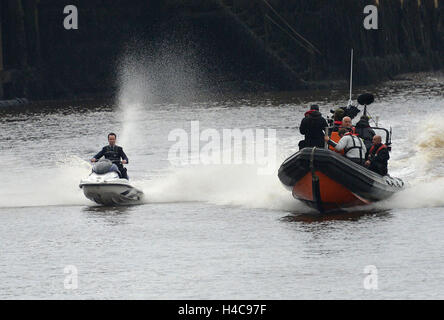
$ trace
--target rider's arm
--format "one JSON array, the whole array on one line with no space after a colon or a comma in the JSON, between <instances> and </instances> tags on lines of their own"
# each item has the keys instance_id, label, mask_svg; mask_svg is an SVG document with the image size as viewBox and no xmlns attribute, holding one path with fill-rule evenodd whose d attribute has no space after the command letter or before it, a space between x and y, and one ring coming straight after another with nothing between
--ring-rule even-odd
<instances>
[{"instance_id":1,"label":"rider's arm","mask_svg":"<svg viewBox=\"0 0 444 320\"><path fill-rule=\"evenodd\" d=\"M105 148L101 148L103 149L93 157L94 159L98 160L103 156L105 152Z\"/></svg>"},{"instance_id":2,"label":"rider's arm","mask_svg":"<svg viewBox=\"0 0 444 320\"><path fill-rule=\"evenodd\" d=\"M127 163L129 162L128 158L124 152L123 149L124 148L120 148L120 154L121 158L127 162Z\"/></svg>"}]
</instances>

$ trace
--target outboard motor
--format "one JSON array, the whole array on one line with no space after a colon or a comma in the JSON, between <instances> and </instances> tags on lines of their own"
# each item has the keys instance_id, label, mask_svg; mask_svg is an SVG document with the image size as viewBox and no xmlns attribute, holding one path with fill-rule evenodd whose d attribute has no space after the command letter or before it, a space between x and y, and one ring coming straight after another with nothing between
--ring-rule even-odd
<instances>
[{"instance_id":1,"label":"outboard motor","mask_svg":"<svg viewBox=\"0 0 444 320\"><path fill-rule=\"evenodd\" d=\"M97 162L97 163L93 165L92 171L95 173L100 174L104 174L109 172L113 164L110 160L106 159L102 159Z\"/></svg>"}]
</instances>

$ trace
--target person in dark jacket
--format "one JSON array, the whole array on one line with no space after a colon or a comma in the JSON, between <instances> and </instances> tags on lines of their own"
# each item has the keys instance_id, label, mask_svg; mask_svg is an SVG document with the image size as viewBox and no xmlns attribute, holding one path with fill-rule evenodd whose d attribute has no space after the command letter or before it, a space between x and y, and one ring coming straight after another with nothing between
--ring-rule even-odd
<instances>
[{"instance_id":1,"label":"person in dark jacket","mask_svg":"<svg viewBox=\"0 0 444 320\"><path fill-rule=\"evenodd\" d=\"M365 165L372 171L381 175L387 175L388 172L387 167L387 163L390 157L388 149L386 145L382 143L382 137L376 134L373 138L373 144L368 153L367 162L366 160Z\"/></svg>"},{"instance_id":2,"label":"person in dark jacket","mask_svg":"<svg viewBox=\"0 0 444 320\"><path fill-rule=\"evenodd\" d=\"M365 145L368 151L371 147L373 143L372 141L375 134L374 130L370 128L369 119L368 117L363 115L355 126L355 133L364 140Z\"/></svg>"},{"instance_id":3,"label":"person in dark jacket","mask_svg":"<svg viewBox=\"0 0 444 320\"><path fill-rule=\"evenodd\" d=\"M128 180L127 169L122 166L128 163L128 158L124 152L122 147L116 145L116 133L108 133L108 139L109 145L103 147L101 151L94 156L91 160L91 162L95 162L103 156L107 159L113 162L118 168L121 174L119 175L123 178Z\"/></svg>"},{"instance_id":4,"label":"person in dark jacket","mask_svg":"<svg viewBox=\"0 0 444 320\"><path fill-rule=\"evenodd\" d=\"M317 105L313 105L308 115L302 119L300 126L300 133L305 135L305 140L299 143L299 148L301 149L304 147L319 147L321 148L325 146L324 137L325 135L324 130L328 125L326 120L322 116ZM303 147L300 146L303 145Z\"/></svg>"}]
</instances>

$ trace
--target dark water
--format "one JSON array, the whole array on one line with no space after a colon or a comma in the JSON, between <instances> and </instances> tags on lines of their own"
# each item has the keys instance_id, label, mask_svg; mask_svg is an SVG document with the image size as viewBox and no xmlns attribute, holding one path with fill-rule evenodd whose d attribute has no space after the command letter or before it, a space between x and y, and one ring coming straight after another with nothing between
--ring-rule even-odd
<instances>
[{"instance_id":1,"label":"dark water","mask_svg":"<svg viewBox=\"0 0 444 320\"><path fill-rule=\"evenodd\" d=\"M380 125L393 127L393 146L389 171L409 183L409 189L382 203L324 217L316 216L282 187L276 175L279 164L296 150L299 137L298 126L309 103L319 103L324 114L347 100L347 92L288 93L234 96L197 102L169 103L149 103L149 97L133 83L124 83L119 101L112 105L62 104L57 107L0 110L0 162L0 299L52 298L61 299L109 298L162 299L244 299L343 299L442 299L444 295L444 237L442 232L444 225L444 103L443 99L444 79L440 74L411 75L412 80L384 83L375 88L365 88L378 94L369 111L373 116L380 115ZM212 128L219 132L225 129L276 129L276 153L271 174L258 174L258 164L207 164L178 165L170 163L169 152L174 142L167 139L172 130L182 128L187 132L191 132L191 121L198 121L201 130ZM106 208L97 206L84 197L77 183L91 170L88 161L106 142L106 133L115 131L130 160L128 168L132 182L144 190L147 204L132 207ZM366 289L364 268L376 267L377 289ZM77 272L77 289L71 289L69 285L74 268Z\"/></svg>"}]
</instances>

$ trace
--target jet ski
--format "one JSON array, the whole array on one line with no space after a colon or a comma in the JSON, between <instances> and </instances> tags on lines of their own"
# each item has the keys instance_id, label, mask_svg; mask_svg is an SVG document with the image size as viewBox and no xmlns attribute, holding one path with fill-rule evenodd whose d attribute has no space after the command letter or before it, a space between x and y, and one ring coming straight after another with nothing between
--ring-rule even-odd
<instances>
[{"instance_id":1,"label":"jet ski","mask_svg":"<svg viewBox=\"0 0 444 320\"><path fill-rule=\"evenodd\" d=\"M117 205L126 205L141 204L143 201L144 193L130 184L128 180L120 177L119 172L116 165L109 160L105 159L102 159L94 164L90 175L86 178L81 180L79 186L83 191L87 198L99 204L108 206Z\"/></svg>"}]
</instances>

